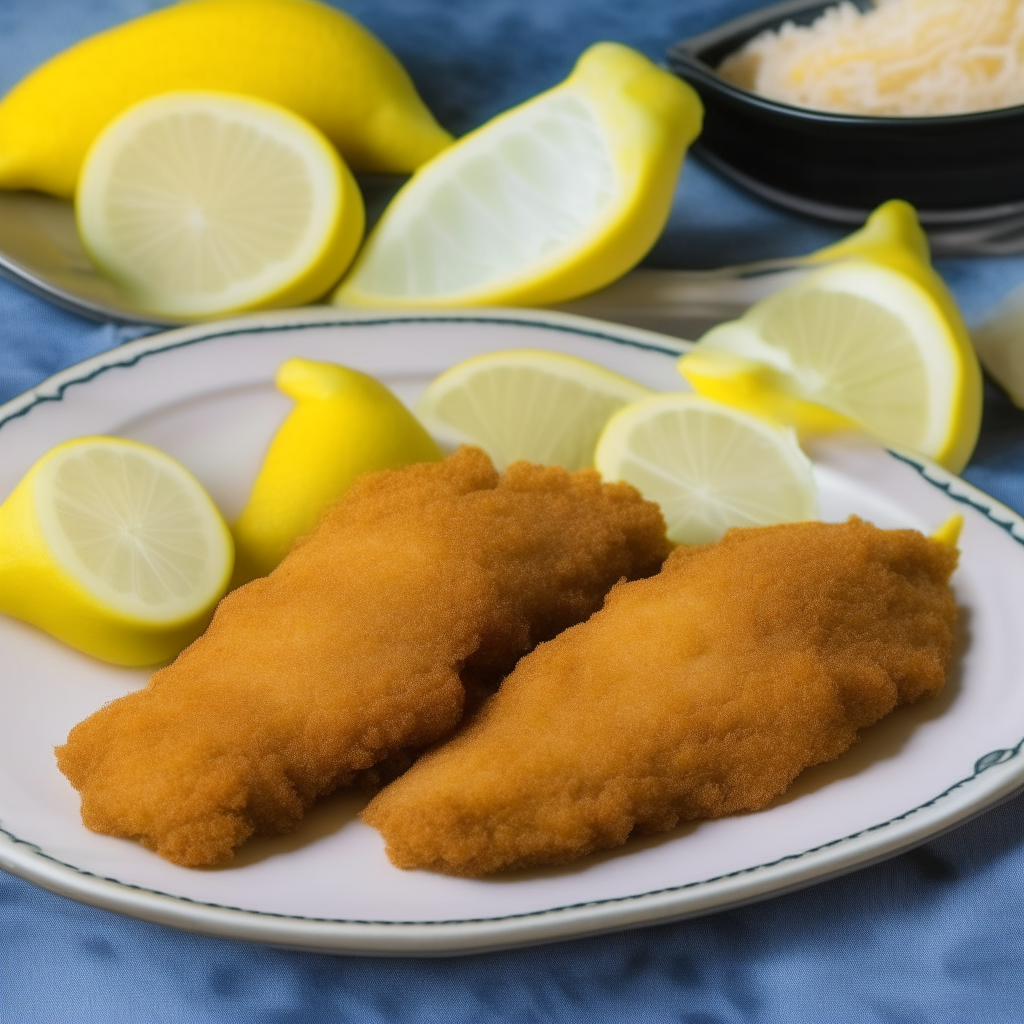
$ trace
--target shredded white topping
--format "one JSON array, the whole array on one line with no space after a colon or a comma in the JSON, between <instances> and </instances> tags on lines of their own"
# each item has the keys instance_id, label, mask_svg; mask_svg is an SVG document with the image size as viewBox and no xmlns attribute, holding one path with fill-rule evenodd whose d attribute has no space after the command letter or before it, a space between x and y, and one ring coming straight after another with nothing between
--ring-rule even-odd
<instances>
[{"instance_id":1,"label":"shredded white topping","mask_svg":"<svg viewBox=\"0 0 1024 1024\"><path fill-rule=\"evenodd\" d=\"M1024 0L876 0L875 9L862 13L848 1L828 10L810 26L799 26L787 21L779 30L762 33L722 63L718 72L731 82L781 102L824 111L881 116L915 116L948 115L1024 104Z\"/></svg>"}]
</instances>

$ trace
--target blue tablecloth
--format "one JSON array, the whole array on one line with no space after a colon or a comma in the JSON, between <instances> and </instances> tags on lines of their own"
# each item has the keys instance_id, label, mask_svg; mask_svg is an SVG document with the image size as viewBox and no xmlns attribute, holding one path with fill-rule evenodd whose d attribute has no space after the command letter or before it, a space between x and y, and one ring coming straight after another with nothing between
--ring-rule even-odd
<instances>
[{"instance_id":1,"label":"blue tablecloth","mask_svg":"<svg viewBox=\"0 0 1024 1024\"><path fill-rule=\"evenodd\" d=\"M0 872L0 1021L4 1024L98 1024L387 1021L404 1022L557 1021L746 1022L1019 1024L1024 1018L1024 798L1019 797L911 853L805 891L704 919L526 950L452 959L369 959L302 954L189 934L88 908ZM602 38L624 41L659 59L667 44L759 5L755 0L448 0L342 0L341 5L379 34L399 54L442 123L459 133L562 78L585 45ZM659 266L696 267L809 250L836 236L831 229L778 212L739 192L691 159L686 166L671 223L648 261ZM0 280L0 401L9 398L58 370L139 333L77 319ZM41 60L81 37L162 4L156 0L0 0L0 93ZM1024 513L1024 416L989 385L982 439L966 477ZM971 323L976 322L1024 276L1024 257L998 260L952 260L939 263Z\"/></svg>"}]
</instances>

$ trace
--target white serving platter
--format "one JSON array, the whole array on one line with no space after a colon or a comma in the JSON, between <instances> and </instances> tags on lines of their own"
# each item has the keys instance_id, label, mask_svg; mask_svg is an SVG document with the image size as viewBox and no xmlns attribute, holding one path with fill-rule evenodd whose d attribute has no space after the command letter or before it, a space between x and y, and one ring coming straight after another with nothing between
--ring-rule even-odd
<instances>
[{"instance_id":1,"label":"white serving platter","mask_svg":"<svg viewBox=\"0 0 1024 1024\"><path fill-rule=\"evenodd\" d=\"M855 512L883 527L909 526L929 532L955 511L966 517L954 586L963 612L959 651L946 691L936 699L896 711L839 760L803 773L786 795L762 812L689 825L568 866L472 881L392 868L377 833L357 820L362 800L344 792L321 802L292 836L249 842L229 869L195 871L169 864L134 843L88 832L79 821L77 795L56 768L52 752L73 725L104 703L144 684L147 673L114 668L79 654L19 621L0 617L0 866L53 891L96 906L184 929L311 950L380 955L425 955L480 951L563 939L698 915L779 894L890 857L972 817L1024 786L1024 687L1020 679L1024 653L1024 521L1004 506L934 465L851 438L835 438L813 449L823 519L840 520ZM377 375L410 404L436 373L473 354L511 348L545 348L584 356L660 390L685 389L674 362L686 344L652 333L562 314L497 310L444 314L360 314L313 308L242 318L150 336L81 363L0 408L0 497L7 495L35 459L60 441L89 434L117 434L153 443L184 462L204 483L229 520L240 511L269 439L291 404L271 384L276 366L291 355L337 361Z\"/></svg>"}]
</instances>

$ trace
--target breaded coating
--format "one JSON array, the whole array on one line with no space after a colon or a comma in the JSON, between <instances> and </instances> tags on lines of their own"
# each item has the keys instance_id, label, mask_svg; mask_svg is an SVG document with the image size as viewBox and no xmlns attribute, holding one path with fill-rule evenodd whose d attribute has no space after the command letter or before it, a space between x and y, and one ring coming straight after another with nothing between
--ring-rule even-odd
<instances>
[{"instance_id":1,"label":"breaded coating","mask_svg":"<svg viewBox=\"0 0 1024 1024\"><path fill-rule=\"evenodd\" d=\"M409 750L435 742L456 727L464 711L462 671L477 681L507 672L524 652L594 612L616 580L655 574L669 550L661 512L629 486L602 484L597 473L515 463L501 478L480 449L464 448L444 461L370 474L360 479L270 576L249 583L223 599L206 633L151 679L146 688L109 704L75 727L57 754L60 769L81 793L82 821L95 831L137 839L169 860L187 866L224 864L247 837L293 830L312 802L379 764L385 777Z\"/></svg>"},{"instance_id":2,"label":"breaded coating","mask_svg":"<svg viewBox=\"0 0 1024 1024\"><path fill-rule=\"evenodd\" d=\"M835 758L895 706L940 691L952 650L957 609L949 583L957 552L910 530L881 530L855 518L843 524L803 523L729 531L718 544L675 550L656 577L615 587L600 612L525 656L498 692L453 740L426 755L371 802L362 818L381 832L394 865L471 876L534 865L559 864L624 843L632 832L668 831L681 821L758 810L783 793L802 769Z\"/></svg>"}]
</instances>

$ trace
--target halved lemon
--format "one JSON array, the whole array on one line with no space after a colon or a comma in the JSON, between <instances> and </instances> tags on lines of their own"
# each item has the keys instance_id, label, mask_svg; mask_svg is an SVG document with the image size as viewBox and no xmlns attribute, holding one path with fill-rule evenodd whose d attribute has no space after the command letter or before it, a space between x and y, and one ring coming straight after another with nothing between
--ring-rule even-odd
<instances>
[{"instance_id":1,"label":"halved lemon","mask_svg":"<svg viewBox=\"0 0 1024 1024\"><path fill-rule=\"evenodd\" d=\"M821 406L857 423L885 443L914 449L958 473L971 455L980 429L981 385L976 359L957 315L950 314L927 286L898 268L854 258L815 272L804 280L756 304L742 318L715 327L701 338L693 363L712 360L717 352L772 368L772 386L798 402ZM700 375L712 380L706 364L691 382L701 390ZM754 409L753 399L745 399L735 390L736 404ZM719 377L717 397L730 400ZM680 360L680 371L687 375L686 356ZM723 377L732 371L723 363ZM742 363L731 362L742 373Z\"/></svg>"},{"instance_id":2,"label":"halved lemon","mask_svg":"<svg viewBox=\"0 0 1024 1024\"><path fill-rule=\"evenodd\" d=\"M83 244L96 265L128 291L138 304L158 314L195 319L243 309L296 305L321 297L344 273L361 241L364 225L363 201L353 177L325 136L312 125L282 107L258 99L225 93L184 91L163 94L136 104L109 124L89 149L78 184L75 211Z\"/></svg>"},{"instance_id":3,"label":"halved lemon","mask_svg":"<svg viewBox=\"0 0 1024 1024\"><path fill-rule=\"evenodd\" d=\"M0 508L0 610L35 625L84 652L121 665L147 665L170 659L202 632L228 583L233 563L233 543L221 515L199 482L179 463L159 450L138 442L109 437L88 437L60 444L36 462Z\"/></svg>"},{"instance_id":4,"label":"halved lemon","mask_svg":"<svg viewBox=\"0 0 1024 1024\"><path fill-rule=\"evenodd\" d=\"M687 544L716 542L730 527L757 526L816 518L817 493L810 461L800 448L793 431L698 395L673 393L653 396L623 408L610 419L597 444L595 466L606 480L628 482L661 507L672 542Z\"/></svg>"},{"instance_id":5,"label":"halved lemon","mask_svg":"<svg viewBox=\"0 0 1024 1024\"><path fill-rule=\"evenodd\" d=\"M700 129L703 109L694 90L632 49L615 43L599 43L587 50L565 82L490 121L424 165L393 199L334 298L335 303L380 306L438 306L488 304L552 304L595 290L619 277L642 258L665 226L684 153Z\"/></svg>"},{"instance_id":6,"label":"halved lemon","mask_svg":"<svg viewBox=\"0 0 1024 1024\"><path fill-rule=\"evenodd\" d=\"M610 416L620 408L651 393L647 387L582 358L539 350L512 350L472 357L435 378L414 409L430 433L450 446L468 442L482 447L501 470L518 458L541 464L557 464L573 470L593 465L595 443Z\"/></svg>"}]
</instances>

